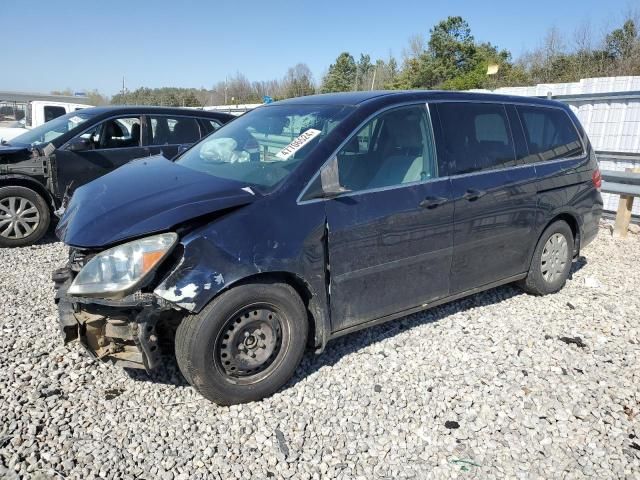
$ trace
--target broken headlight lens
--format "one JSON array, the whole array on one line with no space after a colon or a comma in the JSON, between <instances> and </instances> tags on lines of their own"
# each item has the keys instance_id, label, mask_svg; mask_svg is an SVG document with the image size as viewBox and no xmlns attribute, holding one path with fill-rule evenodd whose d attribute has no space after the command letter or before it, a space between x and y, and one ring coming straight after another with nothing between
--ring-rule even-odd
<instances>
[{"instance_id":1,"label":"broken headlight lens","mask_svg":"<svg viewBox=\"0 0 640 480\"><path fill-rule=\"evenodd\" d=\"M73 295L82 295L112 297L129 293L141 284L147 277L166 257L172 251L178 240L178 235L174 233L164 233L120 245L104 251L93 257L80 271L67 292Z\"/></svg>"}]
</instances>

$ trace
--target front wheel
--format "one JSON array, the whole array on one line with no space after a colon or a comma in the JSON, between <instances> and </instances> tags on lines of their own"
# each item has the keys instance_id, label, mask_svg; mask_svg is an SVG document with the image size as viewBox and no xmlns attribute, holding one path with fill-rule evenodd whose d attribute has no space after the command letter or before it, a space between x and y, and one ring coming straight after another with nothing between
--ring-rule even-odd
<instances>
[{"instance_id":1,"label":"front wheel","mask_svg":"<svg viewBox=\"0 0 640 480\"><path fill-rule=\"evenodd\" d=\"M287 284L266 282L241 285L221 294L199 313L183 319L176 333L176 356L179 367L188 382L204 396L220 405L228 405L258 400L274 393L292 377L304 352L308 327L306 308L295 290Z\"/></svg>"},{"instance_id":2,"label":"front wheel","mask_svg":"<svg viewBox=\"0 0 640 480\"><path fill-rule=\"evenodd\" d=\"M46 232L50 224L50 210L43 197L31 189L19 186L0 187L0 247L16 247L30 245L39 240Z\"/></svg>"},{"instance_id":3,"label":"front wheel","mask_svg":"<svg viewBox=\"0 0 640 480\"><path fill-rule=\"evenodd\" d=\"M528 293L536 295L542 295L554 293L563 288L569 275L573 257L574 239L572 230L565 221L559 220L547 227L540 238L533 255L530 268L526 278L519 285Z\"/></svg>"}]
</instances>

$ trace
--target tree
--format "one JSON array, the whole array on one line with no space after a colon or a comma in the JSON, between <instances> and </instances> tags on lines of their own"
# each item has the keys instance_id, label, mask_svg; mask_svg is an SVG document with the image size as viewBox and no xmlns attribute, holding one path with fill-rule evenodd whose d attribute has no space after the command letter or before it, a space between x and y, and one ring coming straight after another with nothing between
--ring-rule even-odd
<instances>
[{"instance_id":1,"label":"tree","mask_svg":"<svg viewBox=\"0 0 640 480\"><path fill-rule=\"evenodd\" d=\"M352 91L356 86L356 78L357 68L356 63L352 55L347 52L342 52L337 58L335 63L330 65L328 72L323 81L321 89L322 93L331 92L339 92Z\"/></svg>"},{"instance_id":2,"label":"tree","mask_svg":"<svg viewBox=\"0 0 640 480\"><path fill-rule=\"evenodd\" d=\"M258 95L253 85L244 74L238 72L233 76L229 77L224 81L218 82L213 88L215 104L226 105L237 104L258 103L262 103L262 96Z\"/></svg>"},{"instance_id":3,"label":"tree","mask_svg":"<svg viewBox=\"0 0 640 480\"><path fill-rule=\"evenodd\" d=\"M153 89L145 87L141 87L133 91L128 91L114 95L111 100L111 104L150 105L170 106L183 107L200 107L206 105L206 97L203 97L201 92L195 89L169 87L157 88Z\"/></svg>"},{"instance_id":4,"label":"tree","mask_svg":"<svg viewBox=\"0 0 640 480\"><path fill-rule=\"evenodd\" d=\"M109 104L109 98L101 94L98 90L94 89L89 91L86 93L89 104L96 106L105 105Z\"/></svg>"},{"instance_id":5,"label":"tree","mask_svg":"<svg viewBox=\"0 0 640 480\"><path fill-rule=\"evenodd\" d=\"M313 84L313 76L308 66L303 63L299 63L293 67L290 67L287 72L283 81L283 96L286 98L304 96L315 93L315 88Z\"/></svg>"},{"instance_id":6,"label":"tree","mask_svg":"<svg viewBox=\"0 0 640 480\"><path fill-rule=\"evenodd\" d=\"M621 75L640 75L640 38L636 27L637 21L629 15L621 27L613 30L599 39L594 38L590 25L584 25L575 32L572 46L568 46L558 29L551 29L547 34L541 46L534 50L523 55L519 63L528 74L530 83L545 83L577 81L582 78Z\"/></svg>"},{"instance_id":7,"label":"tree","mask_svg":"<svg viewBox=\"0 0 640 480\"><path fill-rule=\"evenodd\" d=\"M436 78L443 80L450 79L462 72L467 72L473 69L475 65L476 45L468 24L462 17L454 16L440 22L430 31L430 38L428 44L428 52L433 61L433 67L437 70Z\"/></svg>"},{"instance_id":8,"label":"tree","mask_svg":"<svg viewBox=\"0 0 640 480\"><path fill-rule=\"evenodd\" d=\"M370 55L360 53L360 59L356 65L356 90L369 90L371 85L372 77L375 68L371 61Z\"/></svg>"},{"instance_id":9,"label":"tree","mask_svg":"<svg viewBox=\"0 0 640 480\"><path fill-rule=\"evenodd\" d=\"M397 88L433 88L439 86L467 85L469 81L457 82L453 80L464 75L469 79L474 78L470 83L474 85L479 84L479 60L487 60L478 56L477 47L468 24L461 16L449 17L435 25L430 31L429 39L426 44L426 49L421 52L417 51L420 43L416 37L412 37L410 48L412 54L406 58L401 72L393 85Z\"/></svg>"},{"instance_id":10,"label":"tree","mask_svg":"<svg viewBox=\"0 0 640 480\"><path fill-rule=\"evenodd\" d=\"M63 90L54 90L50 92L52 94L50 95L69 96L73 96L73 91L69 88L67 88Z\"/></svg>"},{"instance_id":11,"label":"tree","mask_svg":"<svg viewBox=\"0 0 640 480\"><path fill-rule=\"evenodd\" d=\"M608 34L605 40L607 53L612 57L616 59L624 59L629 57L634 49L637 45L639 40L636 26L633 20L629 19L623 24L622 28L617 29Z\"/></svg>"}]
</instances>

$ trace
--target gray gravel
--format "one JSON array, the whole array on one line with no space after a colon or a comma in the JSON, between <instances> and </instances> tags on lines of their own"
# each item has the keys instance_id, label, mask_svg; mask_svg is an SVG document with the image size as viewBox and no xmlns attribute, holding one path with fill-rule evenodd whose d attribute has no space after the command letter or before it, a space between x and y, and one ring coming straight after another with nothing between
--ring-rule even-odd
<instances>
[{"instance_id":1,"label":"gray gravel","mask_svg":"<svg viewBox=\"0 0 640 480\"><path fill-rule=\"evenodd\" d=\"M583 252L586 259L575 264L573 277L561 293L543 298L530 297L511 287L500 288L332 342L323 356L306 355L294 380L283 391L261 402L228 408L207 403L184 382L174 362L151 378L142 373L132 377L117 367L92 362L78 345L63 347L58 334L49 272L65 262L66 248L52 240L30 248L0 251L0 477L57 478L131 478L162 479L215 478L375 479L380 478L640 478L640 294L640 236L614 241L603 228L598 240Z\"/></svg>"}]
</instances>

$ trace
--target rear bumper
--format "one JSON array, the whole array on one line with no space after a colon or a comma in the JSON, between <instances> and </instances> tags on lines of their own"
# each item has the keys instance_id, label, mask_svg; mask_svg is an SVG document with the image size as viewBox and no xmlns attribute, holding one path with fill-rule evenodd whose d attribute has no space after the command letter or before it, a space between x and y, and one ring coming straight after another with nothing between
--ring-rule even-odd
<instances>
[{"instance_id":1,"label":"rear bumper","mask_svg":"<svg viewBox=\"0 0 640 480\"><path fill-rule=\"evenodd\" d=\"M150 371L160 364L160 351L156 326L160 317L171 308L160 300L149 294L133 295L120 300L113 300L70 296L66 293L73 280L73 272L67 267L55 271L53 275L56 291L55 300L58 308L59 326L64 342L79 342L95 358L105 361L109 361L125 368L143 369Z\"/></svg>"}]
</instances>

